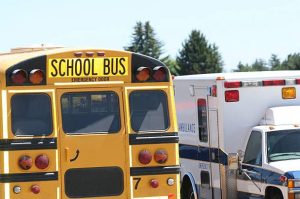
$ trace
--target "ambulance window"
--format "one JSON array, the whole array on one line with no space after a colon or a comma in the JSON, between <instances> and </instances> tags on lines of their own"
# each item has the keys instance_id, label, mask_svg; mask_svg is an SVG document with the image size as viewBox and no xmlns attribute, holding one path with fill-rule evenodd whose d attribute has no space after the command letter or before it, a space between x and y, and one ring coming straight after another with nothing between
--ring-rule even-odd
<instances>
[{"instance_id":1,"label":"ambulance window","mask_svg":"<svg viewBox=\"0 0 300 199\"><path fill-rule=\"evenodd\" d=\"M261 133L257 131L253 131L250 136L246 149L244 158L243 162L247 164L256 165L261 165L262 163L262 137Z\"/></svg>"},{"instance_id":2,"label":"ambulance window","mask_svg":"<svg viewBox=\"0 0 300 199\"><path fill-rule=\"evenodd\" d=\"M148 90L146 91L134 91L130 93L129 99L130 103L131 123L132 129L137 132L140 131L161 131L166 130L169 126L169 120L167 100L167 96L163 91L159 90Z\"/></svg>"},{"instance_id":3,"label":"ambulance window","mask_svg":"<svg viewBox=\"0 0 300 199\"><path fill-rule=\"evenodd\" d=\"M199 99L197 100L198 110L198 122L199 134L199 138L201 142L206 142L208 141L207 124L207 117L206 104L206 100L204 99Z\"/></svg>"},{"instance_id":4,"label":"ambulance window","mask_svg":"<svg viewBox=\"0 0 300 199\"><path fill-rule=\"evenodd\" d=\"M210 179L209 172L207 171L201 171L201 175L200 173L201 177L200 175L201 181L201 186L208 187L209 187L210 183Z\"/></svg>"},{"instance_id":5,"label":"ambulance window","mask_svg":"<svg viewBox=\"0 0 300 199\"><path fill-rule=\"evenodd\" d=\"M65 133L70 134L76 134L99 133L117 133L120 129L120 111L119 100L117 94L108 90L103 92L92 92L70 93L64 93L61 99L62 118L63 128Z\"/></svg>"},{"instance_id":6,"label":"ambulance window","mask_svg":"<svg viewBox=\"0 0 300 199\"><path fill-rule=\"evenodd\" d=\"M50 97L44 93L36 93L34 94L17 94L13 95L11 99L12 131L14 135L19 136L44 136L52 134L52 120L51 101Z\"/></svg>"}]
</instances>

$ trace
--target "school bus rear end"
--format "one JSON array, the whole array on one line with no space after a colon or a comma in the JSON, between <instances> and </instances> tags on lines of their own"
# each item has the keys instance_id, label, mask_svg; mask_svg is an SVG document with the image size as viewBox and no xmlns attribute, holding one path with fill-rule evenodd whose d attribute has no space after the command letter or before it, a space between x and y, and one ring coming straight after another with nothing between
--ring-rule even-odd
<instances>
[{"instance_id":1,"label":"school bus rear end","mask_svg":"<svg viewBox=\"0 0 300 199\"><path fill-rule=\"evenodd\" d=\"M179 198L179 179L178 140L175 110L173 100L173 87L168 69L160 62L152 58L130 52L95 49L56 49L56 50L0 55L1 95L0 121L2 132L0 136L0 198L8 199L49 198Z\"/></svg>"}]
</instances>

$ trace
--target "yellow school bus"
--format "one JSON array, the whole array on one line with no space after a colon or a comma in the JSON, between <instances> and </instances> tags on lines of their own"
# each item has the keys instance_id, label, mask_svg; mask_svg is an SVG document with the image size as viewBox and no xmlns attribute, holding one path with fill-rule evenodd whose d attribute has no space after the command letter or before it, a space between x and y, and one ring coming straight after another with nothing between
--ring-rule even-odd
<instances>
[{"instance_id":1,"label":"yellow school bus","mask_svg":"<svg viewBox=\"0 0 300 199\"><path fill-rule=\"evenodd\" d=\"M76 49L59 48L50 50L42 49L31 52L14 52L0 55L0 104L0 199L34 199L99 198L103 199L110 198L144 198L179 199L179 180L178 139L172 80L168 68L158 60L142 55L129 52L98 49Z\"/></svg>"}]
</instances>

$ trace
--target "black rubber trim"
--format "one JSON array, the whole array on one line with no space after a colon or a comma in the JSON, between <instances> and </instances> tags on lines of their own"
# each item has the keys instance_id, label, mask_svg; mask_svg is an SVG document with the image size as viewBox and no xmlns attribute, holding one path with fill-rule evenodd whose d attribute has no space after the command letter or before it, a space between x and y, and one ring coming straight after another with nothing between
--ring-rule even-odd
<instances>
[{"instance_id":1,"label":"black rubber trim","mask_svg":"<svg viewBox=\"0 0 300 199\"><path fill-rule=\"evenodd\" d=\"M31 139L4 139L0 140L0 151L5 151L24 150L29 150L48 149L57 149L57 138L35 138Z\"/></svg>"},{"instance_id":2,"label":"black rubber trim","mask_svg":"<svg viewBox=\"0 0 300 199\"><path fill-rule=\"evenodd\" d=\"M177 132L175 133L156 133L138 134L129 134L129 144L132 145L150 144L154 144L171 143L178 143L179 141L179 137Z\"/></svg>"},{"instance_id":3,"label":"black rubber trim","mask_svg":"<svg viewBox=\"0 0 300 199\"><path fill-rule=\"evenodd\" d=\"M34 173L10 174L0 174L0 183L20 182L41 181L51 181L58 180L58 172L42 172L38 173Z\"/></svg>"},{"instance_id":4,"label":"black rubber trim","mask_svg":"<svg viewBox=\"0 0 300 199\"><path fill-rule=\"evenodd\" d=\"M163 166L161 167L134 167L130 168L130 175L133 176L151 175L169 174L179 174L180 172L180 167L178 166Z\"/></svg>"}]
</instances>

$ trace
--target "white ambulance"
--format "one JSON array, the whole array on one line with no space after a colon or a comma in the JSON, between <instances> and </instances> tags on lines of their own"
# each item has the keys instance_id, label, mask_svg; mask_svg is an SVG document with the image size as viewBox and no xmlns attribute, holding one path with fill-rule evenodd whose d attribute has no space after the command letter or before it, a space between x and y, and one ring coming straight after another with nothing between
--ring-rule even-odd
<instances>
[{"instance_id":1,"label":"white ambulance","mask_svg":"<svg viewBox=\"0 0 300 199\"><path fill-rule=\"evenodd\" d=\"M227 73L181 76L174 78L176 105L180 140L181 182L182 199L254 199L258 198L273 199L300 199L300 71L275 71L269 72Z\"/></svg>"}]
</instances>

